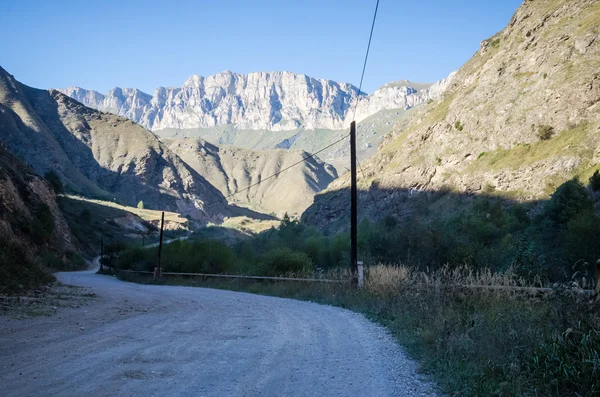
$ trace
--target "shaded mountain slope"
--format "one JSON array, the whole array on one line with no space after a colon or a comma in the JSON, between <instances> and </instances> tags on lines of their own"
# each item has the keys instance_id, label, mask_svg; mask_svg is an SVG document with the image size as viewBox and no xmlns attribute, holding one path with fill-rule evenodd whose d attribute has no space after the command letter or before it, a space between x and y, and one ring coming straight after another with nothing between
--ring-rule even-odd
<instances>
[{"instance_id":1,"label":"shaded mountain slope","mask_svg":"<svg viewBox=\"0 0 600 397\"><path fill-rule=\"evenodd\" d=\"M116 198L127 205L135 205L141 200L150 208L173 210L189 215L200 221L209 221L219 222L228 212L225 202L212 205L209 212L204 210L204 203L218 201L223 195L162 144L155 135L133 122L122 117L88 108L56 90L47 91L34 89L21 84L0 68L0 138L12 152L20 156L38 172L42 174L51 169L59 173L69 190L92 196L104 198Z\"/></svg>"},{"instance_id":2,"label":"shaded mountain slope","mask_svg":"<svg viewBox=\"0 0 600 397\"><path fill-rule=\"evenodd\" d=\"M195 170L226 196L230 195L261 181L265 178L275 174L308 156L306 152L282 149L266 151L249 150L228 146L222 147L207 142L201 139L186 138L164 139L165 144ZM230 201L262 212L282 215L286 212L290 214L300 214L312 203L314 194L326 188L337 176L335 169L317 158L311 158L299 165L295 166L279 175L231 197Z\"/></svg>"},{"instance_id":3,"label":"shaded mountain slope","mask_svg":"<svg viewBox=\"0 0 600 397\"><path fill-rule=\"evenodd\" d=\"M411 197L423 191L451 191L470 194L491 193L521 201L544 198L563 182L575 176L586 180L600 164L600 3L593 0L569 0L537 1L527 0L517 11L508 26L495 36L482 42L480 50L459 70L442 99L417 111L409 123L399 124L380 146L376 155L363 166L368 177L360 182L362 188L385 193L376 195L380 213L402 214L411 204ZM314 207L307 212L305 219L317 224L326 222L328 212L341 210L343 206L332 196L322 203L317 195ZM347 174L332 184L330 191L347 187L350 179ZM372 200L364 200L365 210L373 215L378 211Z\"/></svg>"},{"instance_id":4,"label":"shaded mountain slope","mask_svg":"<svg viewBox=\"0 0 600 397\"><path fill-rule=\"evenodd\" d=\"M78 260L77 251L72 242L71 232L55 200L55 194L49 184L0 145L0 293L9 292L22 292L27 289L35 287L52 279L49 272L51 268L71 268Z\"/></svg>"}]
</instances>

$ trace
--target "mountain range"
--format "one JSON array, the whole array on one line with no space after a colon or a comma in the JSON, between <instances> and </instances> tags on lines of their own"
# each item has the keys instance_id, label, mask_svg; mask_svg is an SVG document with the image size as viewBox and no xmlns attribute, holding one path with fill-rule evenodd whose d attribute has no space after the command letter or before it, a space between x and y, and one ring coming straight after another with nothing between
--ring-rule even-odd
<instances>
[{"instance_id":1,"label":"mountain range","mask_svg":"<svg viewBox=\"0 0 600 397\"><path fill-rule=\"evenodd\" d=\"M158 87L152 96L134 88L114 88L105 95L78 87L70 87L60 91L89 107L126 117L153 131L168 129L193 129L232 125L239 129L281 131L300 129L324 129L339 130L349 126L351 119L362 120L382 110L389 109L407 109L437 98L450 83L454 74L433 84L422 84L403 81L385 85L369 96L350 84L315 78L289 72L258 72L245 75L226 71L215 75L206 77L192 75L181 87L175 88Z\"/></svg>"},{"instance_id":2,"label":"mountain range","mask_svg":"<svg viewBox=\"0 0 600 397\"><path fill-rule=\"evenodd\" d=\"M345 214L346 200L337 198L349 185L347 143L331 144L344 137L355 110L358 125L359 159L363 162L359 181L364 192L371 190L363 210L375 217L383 213L402 214L411 209L414 194L449 191L469 195L488 193L520 201L545 198L561 183L573 177L585 178L598 168L600 157L598 130L600 123L600 64L598 3L593 0L575 0L545 4L526 0L503 31L482 42L480 50L459 71L432 85L403 81L388 83L369 96L351 85L285 72L238 74L227 71L210 77L191 76L181 88L158 88L152 96L135 89L113 89L106 95L74 87L63 90L36 90L20 83L0 68L0 126L2 142L40 174L55 169L70 191L134 205L140 200L151 206L180 212L202 222L219 222L247 207L249 212L300 214L312 201L312 196L326 188L303 215L310 223L327 224ZM315 152L321 156L281 174L282 170ZM249 190L245 189L269 176L274 177Z\"/></svg>"},{"instance_id":3,"label":"mountain range","mask_svg":"<svg viewBox=\"0 0 600 397\"><path fill-rule=\"evenodd\" d=\"M41 176L52 170L57 173L70 193L122 203L133 207L142 201L147 208L173 211L186 215L200 224L213 223L220 224L226 217L245 216L264 219L264 214L283 215L287 213L298 215L311 204L314 194L325 188L337 175L335 168L315 157L306 162L301 161L310 154L296 150L259 151L232 147L223 147L196 139L179 139L162 141L154 134L132 121L117 115L89 108L56 90L40 90L25 86L0 67L0 141ZM246 191L250 185L275 174L294 163L301 165ZM244 193L231 196L231 206L225 197L240 191ZM284 188L294 184L295 190Z\"/></svg>"}]
</instances>

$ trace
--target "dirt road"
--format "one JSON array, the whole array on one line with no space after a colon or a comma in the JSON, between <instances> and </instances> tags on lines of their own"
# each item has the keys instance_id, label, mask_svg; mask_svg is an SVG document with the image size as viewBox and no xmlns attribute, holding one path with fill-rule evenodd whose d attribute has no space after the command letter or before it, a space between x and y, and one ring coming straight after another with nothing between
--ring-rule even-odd
<instances>
[{"instance_id":1,"label":"dirt road","mask_svg":"<svg viewBox=\"0 0 600 397\"><path fill-rule=\"evenodd\" d=\"M96 275L91 272L58 273L59 280L67 284L88 287L99 296L96 300L78 308L60 308L54 316L19 320L0 316L0 394L7 396L149 396L388 396L392 395L413 396L434 395L431 386L421 381L412 362L407 359L387 333L361 316L346 310L305 302L233 292L198 288L143 285L121 282L112 277Z\"/></svg>"}]
</instances>

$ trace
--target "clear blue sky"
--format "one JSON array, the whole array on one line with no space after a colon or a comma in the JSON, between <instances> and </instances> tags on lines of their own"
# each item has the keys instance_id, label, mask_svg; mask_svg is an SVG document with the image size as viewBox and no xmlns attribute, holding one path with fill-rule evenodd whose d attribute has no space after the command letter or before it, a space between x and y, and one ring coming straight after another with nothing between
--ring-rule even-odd
<instances>
[{"instance_id":1,"label":"clear blue sky","mask_svg":"<svg viewBox=\"0 0 600 397\"><path fill-rule=\"evenodd\" d=\"M358 85L374 7L376 0L143 0L96 1L66 0L0 0L0 65L25 84L40 88L64 87L74 85L105 92L112 87L135 87L151 94L156 86L180 86L191 74L210 75L225 70L239 72L286 70ZM480 42L505 27L522 0L380 0L380 8L363 90L369 93L389 81L404 79L427 82L439 79L458 68L478 50Z\"/></svg>"}]
</instances>

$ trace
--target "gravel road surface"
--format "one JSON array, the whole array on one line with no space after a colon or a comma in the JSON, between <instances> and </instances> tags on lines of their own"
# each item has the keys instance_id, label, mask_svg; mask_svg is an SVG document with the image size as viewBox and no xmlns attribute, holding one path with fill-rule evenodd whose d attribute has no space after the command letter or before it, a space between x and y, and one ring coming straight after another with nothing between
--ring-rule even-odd
<instances>
[{"instance_id":1,"label":"gravel road surface","mask_svg":"<svg viewBox=\"0 0 600 397\"><path fill-rule=\"evenodd\" d=\"M87 287L99 297L80 308L59 308L55 315L20 319L0 316L0 393L4 396L331 396L434 396L434 388L417 375L415 366L403 353L384 329L366 320L363 316L343 309L306 302L234 292L199 288L141 285L119 281L112 277L97 275L92 272L58 273L59 280L66 284Z\"/></svg>"}]
</instances>

